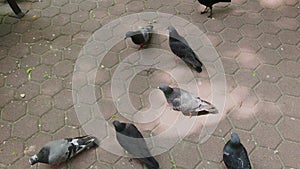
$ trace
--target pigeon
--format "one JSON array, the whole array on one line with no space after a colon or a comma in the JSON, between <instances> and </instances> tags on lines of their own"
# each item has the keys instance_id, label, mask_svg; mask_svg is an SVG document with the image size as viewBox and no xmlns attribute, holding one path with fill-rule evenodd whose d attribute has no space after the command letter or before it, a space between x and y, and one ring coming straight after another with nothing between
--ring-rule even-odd
<instances>
[{"instance_id":1,"label":"pigeon","mask_svg":"<svg viewBox=\"0 0 300 169\"><path fill-rule=\"evenodd\" d=\"M145 44L147 44L150 40L152 36L153 25L148 25L135 31L130 31L126 33L125 38L125 39L130 37L132 40L134 44L140 45L139 49L143 49Z\"/></svg>"},{"instance_id":2,"label":"pigeon","mask_svg":"<svg viewBox=\"0 0 300 169\"><path fill-rule=\"evenodd\" d=\"M218 112L216 108L210 103L200 98L193 95L189 92L185 90L178 88L173 88L163 84L158 87L164 94L166 98L169 105L176 111L180 111L186 116L198 116L207 114L212 113L210 114L215 114Z\"/></svg>"},{"instance_id":3,"label":"pigeon","mask_svg":"<svg viewBox=\"0 0 300 169\"><path fill-rule=\"evenodd\" d=\"M70 159L84 150L99 146L99 142L97 138L92 136L81 136L83 137L68 138L57 140L51 141L44 145L40 151L36 154L29 158L29 165L33 165L37 163L43 163L48 164L54 166L59 166L59 164L66 161Z\"/></svg>"},{"instance_id":4,"label":"pigeon","mask_svg":"<svg viewBox=\"0 0 300 169\"><path fill-rule=\"evenodd\" d=\"M223 160L225 164L228 169L251 169L250 161L245 148L241 143L238 134L237 134L233 132L231 134L231 138L225 145L223 151Z\"/></svg>"},{"instance_id":5,"label":"pigeon","mask_svg":"<svg viewBox=\"0 0 300 169\"><path fill-rule=\"evenodd\" d=\"M210 14L209 14L208 18L212 18L212 7L215 3L224 2L231 2L231 0L198 0L199 3L206 6L205 10L200 13L203 14L208 12L208 10L210 10Z\"/></svg>"},{"instance_id":6,"label":"pigeon","mask_svg":"<svg viewBox=\"0 0 300 169\"><path fill-rule=\"evenodd\" d=\"M197 57L197 56L188 44L186 40L181 36L179 35L177 31L173 26L169 26L168 28L169 34L169 45L171 50L174 54L180 58L187 64L191 66L199 73L202 71L202 64Z\"/></svg>"},{"instance_id":7,"label":"pigeon","mask_svg":"<svg viewBox=\"0 0 300 169\"><path fill-rule=\"evenodd\" d=\"M114 126L115 127L117 140L121 146L135 158L136 158L145 164L148 169L157 169L159 168L159 164L156 160L150 153L142 134L140 132L134 124L128 123L122 123L116 120L112 122Z\"/></svg>"}]
</instances>

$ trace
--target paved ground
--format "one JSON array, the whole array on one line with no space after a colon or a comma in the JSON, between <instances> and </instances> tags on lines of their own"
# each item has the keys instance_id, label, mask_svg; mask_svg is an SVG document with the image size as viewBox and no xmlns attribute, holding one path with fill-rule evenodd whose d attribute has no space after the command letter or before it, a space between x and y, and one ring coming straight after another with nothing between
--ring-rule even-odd
<instances>
[{"instance_id":1,"label":"paved ground","mask_svg":"<svg viewBox=\"0 0 300 169\"><path fill-rule=\"evenodd\" d=\"M22 8L31 11L21 20L9 17L10 10L7 4L0 3L0 113L0 168L18 169L29 168L28 158L46 142L53 139L83 135L86 131L81 128L96 118L91 109L74 109L72 94L72 78L75 62L82 48L90 36L104 25L120 16L146 11L157 11L175 15L184 18L196 25L205 33L216 48L224 67L226 79L226 105L222 118L216 129L208 140L203 142L203 127L210 124L197 123L188 135L169 151L156 156L162 169L172 168L171 159L176 163L177 167L186 169L197 168L224 168L221 162L223 144L229 139L230 131L236 131L249 152L253 167L257 169L300 168L300 112L300 4L298 0L257 1L251 0L234 0L229 6L221 4L214 9L214 19L207 19L207 15L200 15L199 11L204 8L193 0L147 0L143 1L119 0L84 1L80 0L43 0L39 2L18 2ZM93 90L96 94L96 100L106 120L110 123L113 118L127 120L118 113L112 98L111 88L111 79L119 64L130 54L134 53L138 48L129 41L119 41L104 58L97 72ZM148 97L150 93L158 94L163 101L162 93L155 93L157 85L163 82L176 85L175 81L167 72L151 69L151 71L143 71L134 76L129 88L130 98L135 108L144 110L149 104ZM100 169L116 168L142 168L139 162L128 162L129 158L116 155L101 148L87 152L59 167L75 169L96 168ZM167 109L149 124L138 124L144 135L157 135L172 125L172 121L178 118L187 119L180 114ZM200 89L199 95L210 100L213 87L206 69L200 75L194 73L196 81ZM157 36L151 46L168 50L166 37ZM88 73L73 79L73 84L85 86L82 79L91 78ZM80 69L89 70L92 63L88 62ZM84 113L78 121L75 110ZM105 34L100 36L109 42L110 37ZM206 117L192 117L199 122ZM45 165L40 165L35 168L51 168ZM175 66L183 66L181 62L176 62ZM89 102L89 96L82 100ZM97 48L92 48L91 51L97 52ZM186 74L181 74L183 79Z\"/></svg>"}]
</instances>

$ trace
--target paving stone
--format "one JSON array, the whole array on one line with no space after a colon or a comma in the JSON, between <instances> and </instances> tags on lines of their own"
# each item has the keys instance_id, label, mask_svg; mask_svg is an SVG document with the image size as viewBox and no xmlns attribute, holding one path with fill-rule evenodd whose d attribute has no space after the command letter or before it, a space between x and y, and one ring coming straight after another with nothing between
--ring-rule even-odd
<instances>
[{"instance_id":1,"label":"paving stone","mask_svg":"<svg viewBox=\"0 0 300 169\"><path fill-rule=\"evenodd\" d=\"M240 67L243 68L247 68L253 70L258 66L260 62L259 61L255 54L244 52L240 53L240 54L237 59L238 62Z\"/></svg>"},{"instance_id":2,"label":"paving stone","mask_svg":"<svg viewBox=\"0 0 300 169\"><path fill-rule=\"evenodd\" d=\"M55 51L53 50L52 52L52 50L44 54L41 58L41 62L48 65L53 65L62 60L62 53L59 51Z\"/></svg>"},{"instance_id":3,"label":"paving stone","mask_svg":"<svg viewBox=\"0 0 300 169\"><path fill-rule=\"evenodd\" d=\"M140 1L133 1L129 2L126 6L126 11L131 12L141 12L144 8L144 3Z\"/></svg>"},{"instance_id":4,"label":"paving stone","mask_svg":"<svg viewBox=\"0 0 300 169\"><path fill-rule=\"evenodd\" d=\"M258 168L266 168L270 167L275 169L279 169L282 168L282 165L277 155L275 153L274 155L274 150L272 150L265 148L257 148L250 156L251 162L252 160L253 167Z\"/></svg>"},{"instance_id":5,"label":"paving stone","mask_svg":"<svg viewBox=\"0 0 300 169\"><path fill-rule=\"evenodd\" d=\"M67 36L63 35L61 36L60 36L53 41L52 44L52 48L55 49L64 49L70 45L71 43L71 36Z\"/></svg>"},{"instance_id":6,"label":"paving stone","mask_svg":"<svg viewBox=\"0 0 300 169\"><path fill-rule=\"evenodd\" d=\"M253 53L259 52L257 51L260 50L261 46L258 44L257 40L255 40L248 38L244 38L242 39L241 39L238 43L240 47L242 52Z\"/></svg>"},{"instance_id":7,"label":"paving stone","mask_svg":"<svg viewBox=\"0 0 300 169\"><path fill-rule=\"evenodd\" d=\"M188 15L192 13L193 11L193 5L192 4L182 3L178 5L174 8L181 14L183 14Z\"/></svg>"},{"instance_id":8,"label":"paving stone","mask_svg":"<svg viewBox=\"0 0 300 169\"><path fill-rule=\"evenodd\" d=\"M68 0L53 0L51 4L58 7L62 7L64 5L68 3Z\"/></svg>"},{"instance_id":9,"label":"paving stone","mask_svg":"<svg viewBox=\"0 0 300 169\"><path fill-rule=\"evenodd\" d=\"M1 73L5 74L10 73L15 69L16 69L17 65L17 60L13 58L9 57L7 57L1 60L0 61L0 73Z\"/></svg>"},{"instance_id":10,"label":"paving stone","mask_svg":"<svg viewBox=\"0 0 300 169\"><path fill-rule=\"evenodd\" d=\"M277 21L280 17L280 12L277 10L271 9L267 9L267 8L263 10L261 14L261 15L264 20L273 21Z\"/></svg>"},{"instance_id":11,"label":"paving stone","mask_svg":"<svg viewBox=\"0 0 300 169\"><path fill-rule=\"evenodd\" d=\"M43 9L49 6L50 6L51 2L50 4L51 1L47 0L43 1L42 1L38 3L32 3L32 8L35 9Z\"/></svg>"},{"instance_id":12,"label":"paving stone","mask_svg":"<svg viewBox=\"0 0 300 169\"><path fill-rule=\"evenodd\" d=\"M300 38L298 34L296 32L287 30L284 30L279 33L279 37L282 42L282 43L287 44L294 45L298 44L300 40L299 40Z\"/></svg>"},{"instance_id":13,"label":"paving stone","mask_svg":"<svg viewBox=\"0 0 300 169\"><path fill-rule=\"evenodd\" d=\"M62 34L73 35L74 35L80 31L80 27L81 25L77 23L67 23L67 24L61 27L61 30Z\"/></svg>"},{"instance_id":14,"label":"paving stone","mask_svg":"<svg viewBox=\"0 0 300 169\"><path fill-rule=\"evenodd\" d=\"M113 169L112 166L108 165L104 163L97 162L95 163L92 165L91 165L90 169L101 169L99 168L104 169Z\"/></svg>"},{"instance_id":15,"label":"paving stone","mask_svg":"<svg viewBox=\"0 0 300 169\"><path fill-rule=\"evenodd\" d=\"M129 163L129 158L124 158L124 157L120 159L114 166L115 169L123 169L124 167L128 168L143 169L143 164L138 161L135 159L130 162Z\"/></svg>"},{"instance_id":16,"label":"paving stone","mask_svg":"<svg viewBox=\"0 0 300 169\"><path fill-rule=\"evenodd\" d=\"M57 15L52 18L52 24L56 26L62 26L70 22L71 18L70 20L70 15L66 14L63 14L61 13Z\"/></svg>"},{"instance_id":17,"label":"paving stone","mask_svg":"<svg viewBox=\"0 0 300 169\"><path fill-rule=\"evenodd\" d=\"M226 118L222 119L219 123L217 128L216 128L214 133L212 134L216 136L222 137L224 138L229 131L230 131L232 127L228 119Z\"/></svg>"},{"instance_id":18,"label":"paving stone","mask_svg":"<svg viewBox=\"0 0 300 169\"><path fill-rule=\"evenodd\" d=\"M40 64L40 55L33 54L29 54L31 55L28 55L21 59L21 66L22 68L26 68L26 69L30 67L35 67Z\"/></svg>"},{"instance_id":19,"label":"paving stone","mask_svg":"<svg viewBox=\"0 0 300 169\"><path fill-rule=\"evenodd\" d=\"M278 81L282 76L280 72L276 67L269 65L261 65L257 70L257 76L260 80L265 81L272 82L274 83Z\"/></svg>"},{"instance_id":20,"label":"paving stone","mask_svg":"<svg viewBox=\"0 0 300 169\"><path fill-rule=\"evenodd\" d=\"M234 126L239 129L250 131L257 123L257 121L255 117L254 118L254 113L252 109L248 108L241 108L239 109L233 110L233 112L231 112L229 116Z\"/></svg>"},{"instance_id":21,"label":"paving stone","mask_svg":"<svg viewBox=\"0 0 300 169\"><path fill-rule=\"evenodd\" d=\"M91 10L96 8L97 6L97 2L88 1L84 1L79 4L79 9L85 11L91 11Z\"/></svg>"},{"instance_id":22,"label":"paving stone","mask_svg":"<svg viewBox=\"0 0 300 169\"><path fill-rule=\"evenodd\" d=\"M213 136L212 136L204 143L199 145L199 149L201 153L203 160L207 160L216 162L220 162L222 159L222 150L224 146L224 141L220 138ZM186 160L187 163L190 160Z\"/></svg>"},{"instance_id":23,"label":"paving stone","mask_svg":"<svg viewBox=\"0 0 300 169\"><path fill-rule=\"evenodd\" d=\"M282 141L280 136L275 127L273 126L271 126L261 123L260 124L256 126L253 132L254 136L256 141L259 146L266 147L274 150L281 142Z\"/></svg>"},{"instance_id":24,"label":"paving stone","mask_svg":"<svg viewBox=\"0 0 300 169\"><path fill-rule=\"evenodd\" d=\"M77 10L78 12L78 8L79 8L77 4L70 3L65 5L61 8L61 13L66 14L72 14L76 12Z\"/></svg>"},{"instance_id":25,"label":"paving stone","mask_svg":"<svg viewBox=\"0 0 300 169\"><path fill-rule=\"evenodd\" d=\"M50 41L52 41L56 38L61 35L60 29L62 29L58 26L50 26L42 30L41 35L43 38L44 39Z\"/></svg>"},{"instance_id":26,"label":"paving stone","mask_svg":"<svg viewBox=\"0 0 300 169\"><path fill-rule=\"evenodd\" d=\"M246 14L245 12L241 18L243 19L243 23L254 25L257 25L263 21L263 20L260 14L259 14L255 12L246 12Z\"/></svg>"},{"instance_id":27,"label":"paving stone","mask_svg":"<svg viewBox=\"0 0 300 169\"><path fill-rule=\"evenodd\" d=\"M261 23L260 22L259 27L264 33L276 35L280 30L279 26L275 22L269 21L265 21Z\"/></svg>"},{"instance_id":28,"label":"paving stone","mask_svg":"<svg viewBox=\"0 0 300 169\"><path fill-rule=\"evenodd\" d=\"M51 7L53 6L46 8L41 11L41 16L46 17L53 17L59 13L59 11L60 13L59 8L55 7Z\"/></svg>"},{"instance_id":29,"label":"paving stone","mask_svg":"<svg viewBox=\"0 0 300 169\"><path fill-rule=\"evenodd\" d=\"M60 110L52 109L41 117L40 121L41 129L46 132L53 133L64 126L65 116L64 112Z\"/></svg>"},{"instance_id":30,"label":"paving stone","mask_svg":"<svg viewBox=\"0 0 300 169\"><path fill-rule=\"evenodd\" d=\"M156 9L156 10L160 8L162 6L162 2L159 0L154 0L152 1L146 1L145 3L145 7L149 9Z\"/></svg>"},{"instance_id":31,"label":"paving stone","mask_svg":"<svg viewBox=\"0 0 300 169\"><path fill-rule=\"evenodd\" d=\"M299 87L300 83L297 79L287 78L288 77L283 77L280 81L278 85L284 94L286 94L294 96L299 97L300 95Z\"/></svg>"},{"instance_id":32,"label":"paving stone","mask_svg":"<svg viewBox=\"0 0 300 169\"><path fill-rule=\"evenodd\" d=\"M296 168L299 168L300 166L300 164L294 162L297 161L297 156L300 155L300 145L297 143L293 143L285 141L279 146L278 151L278 153L280 157L284 162L283 162L285 166Z\"/></svg>"},{"instance_id":33,"label":"paving stone","mask_svg":"<svg viewBox=\"0 0 300 169\"><path fill-rule=\"evenodd\" d=\"M50 49L51 47L51 46L47 41L41 40L42 41L38 41L38 42L33 44L31 47L31 51L32 53L40 55L44 53Z\"/></svg>"},{"instance_id":34,"label":"paving stone","mask_svg":"<svg viewBox=\"0 0 300 169\"><path fill-rule=\"evenodd\" d=\"M236 81L239 85L245 86L251 88L252 88L260 81L257 79L258 78L253 76L253 71L246 69L241 69L236 73L235 77Z\"/></svg>"},{"instance_id":35,"label":"paving stone","mask_svg":"<svg viewBox=\"0 0 300 169\"><path fill-rule=\"evenodd\" d=\"M6 35L2 37L1 36L0 46L2 46L9 47L14 45L18 43L19 41L20 43L20 35L16 34L9 34L7 35Z\"/></svg>"},{"instance_id":36,"label":"paving stone","mask_svg":"<svg viewBox=\"0 0 300 169\"><path fill-rule=\"evenodd\" d=\"M52 75L51 67L47 65L43 64L40 65L35 68L34 67L31 73L31 80L38 82L42 82L46 80L48 75L49 76L51 77Z\"/></svg>"},{"instance_id":37,"label":"paving stone","mask_svg":"<svg viewBox=\"0 0 300 169\"><path fill-rule=\"evenodd\" d=\"M116 163L120 158L120 157L107 151L102 148L98 148L97 151L98 157L100 161L112 164Z\"/></svg>"},{"instance_id":38,"label":"paving stone","mask_svg":"<svg viewBox=\"0 0 300 169\"><path fill-rule=\"evenodd\" d=\"M299 23L295 18L281 17L278 21L279 24L282 29L286 29L288 30L295 31L299 28L300 24Z\"/></svg>"},{"instance_id":39,"label":"paving stone","mask_svg":"<svg viewBox=\"0 0 300 169\"><path fill-rule=\"evenodd\" d=\"M132 80L129 87L129 92L134 92L132 93L140 94L142 93L149 88L148 85L148 83L147 78L146 78L142 76L135 76Z\"/></svg>"},{"instance_id":40,"label":"paving stone","mask_svg":"<svg viewBox=\"0 0 300 169\"><path fill-rule=\"evenodd\" d=\"M300 138L298 134L296 133L299 133L299 122L300 120L292 117L284 117L282 121L279 122L278 128L283 137L288 140L292 141L299 142Z\"/></svg>"},{"instance_id":41,"label":"paving stone","mask_svg":"<svg viewBox=\"0 0 300 169\"><path fill-rule=\"evenodd\" d=\"M298 9L294 7L288 6L283 6L279 8L279 10L281 14L282 15L288 17L294 18L297 17L298 13Z\"/></svg>"},{"instance_id":42,"label":"paving stone","mask_svg":"<svg viewBox=\"0 0 300 169\"><path fill-rule=\"evenodd\" d=\"M26 104L20 101L14 101L12 102L11 102L4 107L2 111L2 119L5 120L12 122L16 121L26 114Z\"/></svg>"},{"instance_id":43,"label":"paving stone","mask_svg":"<svg viewBox=\"0 0 300 169\"><path fill-rule=\"evenodd\" d=\"M11 134L11 125L7 122L0 122L0 143L3 143L3 141L9 138Z\"/></svg>"},{"instance_id":44,"label":"paving stone","mask_svg":"<svg viewBox=\"0 0 300 169\"><path fill-rule=\"evenodd\" d=\"M63 85L62 80L55 78L51 78L46 80L42 83L41 88L41 93L43 94L52 96L59 92L59 91L63 89Z\"/></svg>"},{"instance_id":45,"label":"paving stone","mask_svg":"<svg viewBox=\"0 0 300 169\"><path fill-rule=\"evenodd\" d=\"M227 43L223 43L217 47L218 52L224 57L232 58L236 58L240 53L241 52L239 46L237 44L233 43L225 42Z\"/></svg>"},{"instance_id":46,"label":"paving stone","mask_svg":"<svg viewBox=\"0 0 300 169\"><path fill-rule=\"evenodd\" d=\"M278 102L278 106L283 114L289 116L293 117L300 118L300 113L299 115L298 111L300 107L300 99L298 98L297 98L290 96L285 95L281 97Z\"/></svg>"},{"instance_id":47,"label":"paving stone","mask_svg":"<svg viewBox=\"0 0 300 169\"><path fill-rule=\"evenodd\" d=\"M242 37L242 36L239 31L240 30L236 29L235 29L228 28L224 29L221 33L222 36L225 41L234 42L238 42Z\"/></svg>"},{"instance_id":48,"label":"paving stone","mask_svg":"<svg viewBox=\"0 0 300 169\"><path fill-rule=\"evenodd\" d=\"M247 1L246 4L245 4L242 6L245 10L253 12L257 12L258 13L263 10L263 8L260 4L259 2L255 1Z\"/></svg>"},{"instance_id":49,"label":"paving stone","mask_svg":"<svg viewBox=\"0 0 300 169\"><path fill-rule=\"evenodd\" d=\"M88 12L79 10L79 11L76 12L71 15L71 21L74 22L78 23L82 23L88 19L89 17Z\"/></svg>"},{"instance_id":50,"label":"paving stone","mask_svg":"<svg viewBox=\"0 0 300 169\"><path fill-rule=\"evenodd\" d=\"M9 34L11 31L11 25L7 24L1 24L0 32L0 36L3 36Z\"/></svg>"},{"instance_id":51,"label":"paving stone","mask_svg":"<svg viewBox=\"0 0 300 169\"><path fill-rule=\"evenodd\" d=\"M257 86L255 90L257 95L263 100L266 101L274 102L279 99L279 98L281 95L281 93L278 87L272 83L266 82L264 81L257 85Z\"/></svg>"},{"instance_id":52,"label":"paving stone","mask_svg":"<svg viewBox=\"0 0 300 169\"><path fill-rule=\"evenodd\" d=\"M283 45L278 49L280 50L278 50L282 58L287 59L294 60L298 60L300 57L300 51L296 46L292 45Z\"/></svg>"},{"instance_id":53,"label":"paving stone","mask_svg":"<svg viewBox=\"0 0 300 169\"><path fill-rule=\"evenodd\" d=\"M118 4L118 3L108 8L109 14L118 16L123 14L124 12L125 14L126 9L125 4L121 3Z\"/></svg>"},{"instance_id":54,"label":"paving stone","mask_svg":"<svg viewBox=\"0 0 300 169\"><path fill-rule=\"evenodd\" d=\"M79 130L74 127L64 126L64 127L58 130L53 137L54 141L56 139L69 138L78 137L79 135Z\"/></svg>"},{"instance_id":55,"label":"paving stone","mask_svg":"<svg viewBox=\"0 0 300 169\"><path fill-rule=\"evenodd\" d=\"M38 131L38 118L35 118L37 117L27 115L25 117L18 121L13 125L13 129L12 136L16 137L20 137L21 138L26 139L30 137L35 133Z\"/></svg>"},{"instance_id":56,"label":"paving stone","mask_svg":"<svg viewBox=\"0 0 300 169\"><path fill-rule=\"evenodd\" d=\"M237 63L234 59L226 58L221 58L223 64L223 68L224 68L226 74L233 74L239 69L239 65Z\"/></svg>"},{"instance_id":57,"label":"paving stone","mask_svg":"<svg viewBox=\"0 0 300 169\"><path fill-rule=\"evenodd\" d=\"M251 38L258 38L262 33L262 31L255 25L243 25L240 29L243 35L248 37Z\"/></svg>"},{"instance_id":58,"label":"paving stone","mask_svg":"<svg viewBox=\"0 0 300 169\"><path fill-rule=\"evenodd\" d=\"M26 71L22 69L22 70L19 69L15 71L8 75L6 79L6 85L11 86L9 87L14 87L18 88L19 87L23 84L28 81L27 75Z\"/></svg>"},{"instance_id":59,"label":"paving stone","mask_svg":"<svg viewBox=\"0 0 300 169\"><path fill-rule=\"evenodd\" d=\"M14 90L10 88L6 87L1 87L0 90L0 94L1 98L0 103L0 107L3 107L4 105L12 100L14 96Z\"/></svg>"},{"instance_id":60,"label":"paving stone","mask_svg":"<svg viewBox=\"0 0 300 169\"><path fill-rule=\"evenodd\" d=\"M257 55L258 59L263 63L267 64L276 65L280 62L281 58L279 54L279 52L266 48L264 48L258 52Z\"/></svg>"},{"instance_id":61,"label":"paving stone","mask_svg":"<svg viewBox=\"0 0 300 169\"><path fill-rule=\"evenodd\" d=\"M197 149L197 145L195 144L190 143L182 141L182 142L178 144L175 148L172 149L172 154L173 158L176 163L177 166L180 167L193 168L199 163L200 159L200 154L198 150ZM189 152L183 151L186 149L192 150ZM190 154L193 154L193 156L188 155ZM187 154L184 154L185 153Z\"/></svg>"},{"instance_id":62,"label":"paving stone","mask_svg":"<svg viewBox=\"0 0 300 169\"><path fill-rule=\"evenodd\" d=\"M93 32L99 29L101 26L100 22L93 20L88 20L84 22L81 27L81 30L86 31Z\"/></svg>"},{"instance_id":63,"label":"paving stone","mask_svg":"<svg viewBox=\"0 0 300 169\"><path fill-rule=\"evenodd\" d=\"M228 27L233 28L237 28L237 29L241 27L243 22L242 21L240 18L241 17L233 16L227 16L224 21L225 26Z\"/></svg>"},{"instance_id":64,"label":"paving stone","mask_svg":"<svg viewBox=\"0 0 300 169\"><path fill-rule=\"evenodd\" d=\"M260 36L258 41L260 45L266 48L276 49L282 44L279 38L273 35L268 34L264 34Z\"/></svg>"},{"instance_id":65,"label":"paving stone","mask_svg":"<svg viewBox=\"0 0 300 169\"><path fill-rule=\"evenodd\" d=\"M219 165L216 163L215 163L208 161L203 161L195 168L198 169L221 169L220 165Z\"/></svg>"},{"instance_id":66,"label":"paving stone","mask_svg":"<svg viewBox=\"0 0 300 169\"><path fill-rule=\"evenodd\" d=\"M74 44L84 45L89 38L91 37L91 33L87 32L82 32L82 31L73 36L72 41ZM68 49L70 48L69 46ZM78 53L77 54L78 56Z\"/></svg>"},{"instance_id":67,"label":"paving stone","mask_svg":"<svg viewBox=\"0 0 300 169\"><path fill-rule=\"evenodd\" d=\"M54 96L54 106L59 109L67 110L69 108L73 105L73 101L72 92L69 90L64 89Z\"/></svg>"},{"instance_id":68,"label":"paving stone","mask_svg":"<svg viewBox=\"0 0 300 169\"><path fill-rule=\"evenodd\" d=\"M38 95L38 96L34 98L29 102L28 103L28 110L27 110L29 114L35 115L37 116L41 116L51 109L52 104L52 100L50 96L44 95Z\"/></svg>"},{"instance_id":69,"label":"paving stone","mask_svg":"<svg viewBox=\"0 0 300 169\"><path fill-rule=\"evenodd\" d=\"M212 32L218 33L222 31L225 27L223 23L223 22L216 20L208 20L208 21L204 23L206 30Z\"/></svg>"},{"instance_id":70,"label":"paving stone","mask_svg":"<svg viewBox=\"0 0 300 169\"><path fill-rule=\"evenodd\" d=\"M69 62L71 61L63 60L65 61L62 61L57 64L53 67L53 72L56 76L61 77L65 77L70 73L73 71L73 63Z\"/></svg>"},{"instance_id":71,"label":"paving stone","mask_svg":"<svg viewBox=\"0 0 300 169\"><path fill-rule=\"evenodd\" d=\"M31 25L32 29L38 30L41 30L49 26L50 26L51 22L52 21L48 18L44 17L41 17L32 22L32 27Z\"/></svg>"},{"instance_id":72,"label":"paving stone","mask_svg":"<svg viewBox=\"0 0 300 169\"><path fill-rule=\"evenodd\" d=\"M93 104L102 97L101 95L101 91L96 89L95 91L95 87L91 85L86 85L82 87L78 93L78 101L79 103L88 104L90 105Z\"/></svg>"},{"instance_id":73,"label":"paving stone","mask_svg":"<svg viewBox=\"0 0 300 169\"><path fill-rule=\"evenodd\" d=\"M278 70L279 68L280 72L287 76L296 78L299 77L300 73L300 65L297 63L292 61L286 60L282 60L278 65Z\"/></svg>"},{"instance_id":74,"label":"paving stone","mask_svg":"<svg viewBox=\"0 0 300 169\"><path fill-rule=\"evenodd\" d=\"M1 163L6 165L11 164L23 156L23 146L22 142L18 140L11 139L7 141L6 140L5 144L1 144L0 147L1 151L0 156L0 161Z\"/></svg>"}]
</instances>

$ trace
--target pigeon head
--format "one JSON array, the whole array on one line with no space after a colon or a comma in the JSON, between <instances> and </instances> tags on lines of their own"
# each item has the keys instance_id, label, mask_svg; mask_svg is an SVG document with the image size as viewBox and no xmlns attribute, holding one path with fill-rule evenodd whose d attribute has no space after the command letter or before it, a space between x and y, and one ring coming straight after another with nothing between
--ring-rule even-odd
<instances>
[{"instance_id":1,"label":"pigeon head","mask_svg":"<svg viewBox=\"0 0 300 169\"><path fill-rule=\"evenodd\" d=\"M179 36L178 32L177 31L173 26L169 26L168 29L169 33L169 37L170 36L174 38L178 38Z\"/></svg>"},{"instance_id":2,"label":"pigeon head","mask_svg":"<svg viewBox=\"0 0 300 169\"><path fill-rule=\"evenodd\" d=\"M173 88L172 88L167 85L162 84L162 86L161 84L158 88L164 92L164 94L166 94L167 95L172 93L173 92Z\"/></svg>"},{"instance_id":3,"label":"pigeon head","mask_svg":"<svg viewBox=\"0 0 300 169\"><path fill-rule=\"evenodd\" d=\"M233 132L231 132L231 143L234 144L240 144L240 139L237 133Z\"/></svg>"},{"instance_id":4,"label":"pigeon head","mask_svg":"<svg viewBox=\"0 0 300 169\"><path fill-rule=\"evenodd\" d=\"M136 34L136 32L130 31L125 34L125 39L128 38L130 38Z\"/></svg>"},{"instance_id":5,"label":"pigeon head","mask_svg":"<svg viewBox=\"0 0 300 169\"><path fill-rule=\"evenodd\" d=\"M113 124L117 132L118 131L119 132L124 130L125 126L125 124L124 123L120 123L120 122L116 120L112 122L114 123Z\"/></svg>"},{"instance_id":6,"label":"pigeon head","mask_svg":"<svg viewBox=\"0 0 300 169\"><path fill-rule=\"evenodd\" d=\"M44 147L44 148L41 149L38 154L37 154L33 156L29 159L29 164L32 165L33 165L39 162L46 163L50 162L48 161L49 153L49 149L48 149Z\"/></svg>"}]
</instances>

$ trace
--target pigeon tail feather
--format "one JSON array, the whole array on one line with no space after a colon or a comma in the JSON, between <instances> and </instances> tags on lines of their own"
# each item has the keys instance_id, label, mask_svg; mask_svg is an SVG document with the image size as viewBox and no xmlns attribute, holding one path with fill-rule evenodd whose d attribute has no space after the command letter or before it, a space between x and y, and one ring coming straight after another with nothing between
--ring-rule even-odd
<instances>
[{"instance_id":1,"label":"pigeon tail feather","mask_svg":"<svg viewBox=\"0 0 300 169\"><path fill-rule=\"evenodd\" d=\"M146 157L148 158L144 158L140 159L146 166L148 169L159 169L159 165L157 161L156 161L154 157Z\"/></svg>"},{"instance_id":2,"label":"pigeon tail feather","mask_svg":"<svg viewBox=\"0 0 300 169\"><path fill-rule=\"evenodd\" d=\"M197 110L198 114L200 113L201 114L210 114L208 113L213 114L217 114L218 112L217 108L213 105L210 103L206 101L202 100L202 104L200 106ZM202 112L207 112L205 113Z\"/></svg>"}]
</instances>

